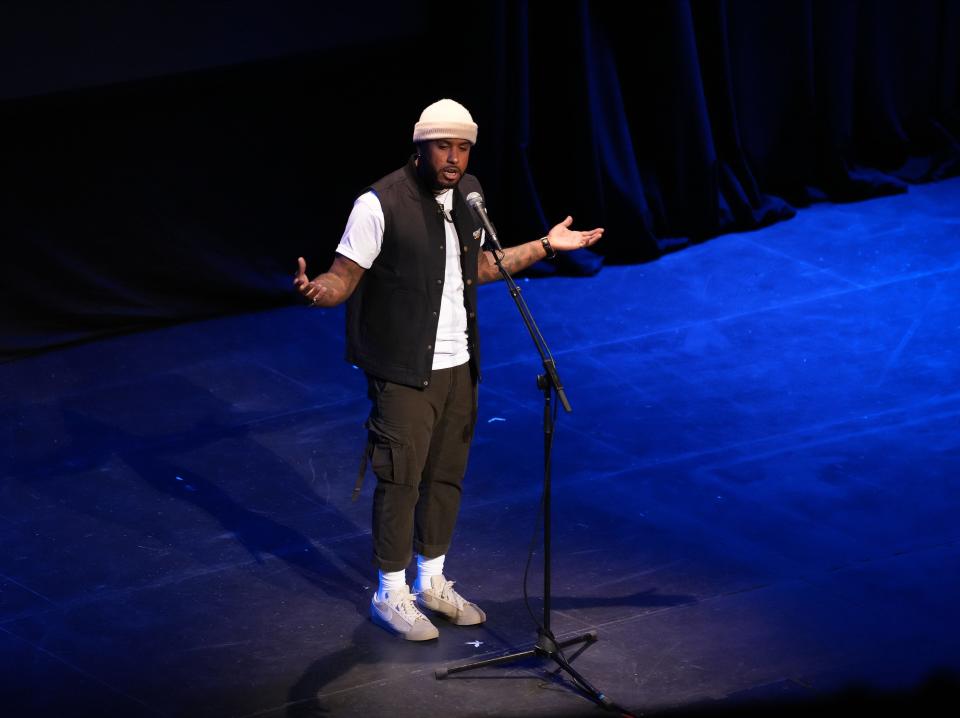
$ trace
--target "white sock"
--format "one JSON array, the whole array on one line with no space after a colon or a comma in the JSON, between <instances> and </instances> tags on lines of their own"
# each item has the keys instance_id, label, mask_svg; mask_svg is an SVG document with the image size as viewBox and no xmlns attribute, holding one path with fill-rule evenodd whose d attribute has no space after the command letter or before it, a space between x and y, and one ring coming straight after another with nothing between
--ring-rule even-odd
<instances>
[{"instance_id":1,"label":"white sock","mask_svg":"<svg viewBox=\"0 0 960 718\"><path fill-rule=\"evenodd\" d=\"M379 584L377 598L378 601L384 601L387 593L394 591L406 586L406 574L405 570L386 572L379 570Z\"/></svg>"},{"instance_id":2,"label":"white sock","mask_svg":"<svg viewBox=\"0 0 960 718\"><path fill-rule=\"evenodd\" d=\"M415 592L420 592L431 587L431 576L442 576L445 556L445 554L432 559L428 559L418 554L417 557L417 564L418 572L414 587Z\"/></svg>"}]
</instances>

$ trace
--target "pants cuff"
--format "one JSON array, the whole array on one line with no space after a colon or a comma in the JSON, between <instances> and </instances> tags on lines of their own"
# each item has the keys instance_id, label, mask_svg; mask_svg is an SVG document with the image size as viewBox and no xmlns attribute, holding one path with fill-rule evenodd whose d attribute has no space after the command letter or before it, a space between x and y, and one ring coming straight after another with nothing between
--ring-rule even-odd
<instances>
[{"instance_id":1,"label":"pants cuff","mask_svg":"<svg viewBox=\"0 0 960 718\"><path fill-rule=\"evenodd\" d=\"M426 544L418 541L414 541L414 551L425 558L430 559L442 556L448 553L450 543L442 544Z\"/></svg>"},{"instance_id":2,"label":"pants cuff","mask_svg":"<svg viewBox=\"0 0 960 718\"><path fill-rule=\"evenodd\" d=\"M401 571L406 569L412 561L412 555L407 557L406 560L394 560L386 559L374 554L373 563L381 570L386 573L387 572Z\"/></svg>"}]
</instances>

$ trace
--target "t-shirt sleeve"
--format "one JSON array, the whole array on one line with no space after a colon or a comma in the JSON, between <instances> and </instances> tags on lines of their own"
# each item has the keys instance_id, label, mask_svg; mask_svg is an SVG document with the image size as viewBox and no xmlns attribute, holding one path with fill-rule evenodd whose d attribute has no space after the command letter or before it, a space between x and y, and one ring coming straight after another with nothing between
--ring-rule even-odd
<instances>
[{"instance_id":1,"label":"t-shirt sleeve","mask_svg":"<svg viewBox=\"0 0 960 718\"><path fill-rule=\"evenodd\" d=\"M349 215L344 233L336 250L340 254L352 260L365 269L369 269L380 252L383 239L385 221L381 203L374 192L368 191L357 198Z\"/></svg>"}]
</instances>

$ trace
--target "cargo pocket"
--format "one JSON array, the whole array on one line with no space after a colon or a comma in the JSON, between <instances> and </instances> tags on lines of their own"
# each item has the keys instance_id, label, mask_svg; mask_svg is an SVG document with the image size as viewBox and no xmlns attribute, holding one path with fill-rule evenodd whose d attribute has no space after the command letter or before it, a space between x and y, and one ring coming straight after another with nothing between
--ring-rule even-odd
<instances>
[{"instance_id":1,"label":"cargo pocket","mask_svg":"<svg viewBox=\"0 0 960 718\"><path fill-rule=\"evenodd\" d=\"M401 444L378 437L374 442L371 455L371 468L379 480L401 485L410 485L415 483L414 471L411 470L410 463L411 456L409 448Z\"/></svg>"}]
</instances>

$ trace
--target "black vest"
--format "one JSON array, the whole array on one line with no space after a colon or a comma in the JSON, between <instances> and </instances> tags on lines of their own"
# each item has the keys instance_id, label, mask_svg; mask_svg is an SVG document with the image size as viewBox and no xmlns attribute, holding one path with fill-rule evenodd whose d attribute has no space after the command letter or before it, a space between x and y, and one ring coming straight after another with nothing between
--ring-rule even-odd
<instances>
[{"instance_id":1,"label":"black vest","mask_svg":"<svg viewBox=\"0 0 960 718\"><path fill-rule=\"evenodd\" d=\"M384 234L381 251L369 270L365 272L347 303L346 324L347 347L346 360L375 376L396 383L422 388L429 385L445 274L446 254L445 220L431 191L419 181L412 157L407 165L379 180L370 187L379 198L385 218ZM465 173L453 194L453 218L459 240L471 370L479 380L479 341L477 327L477 284L480 225L464 199L465 193L482 192L477 178Z\"/></svg>"}]
</instances>

